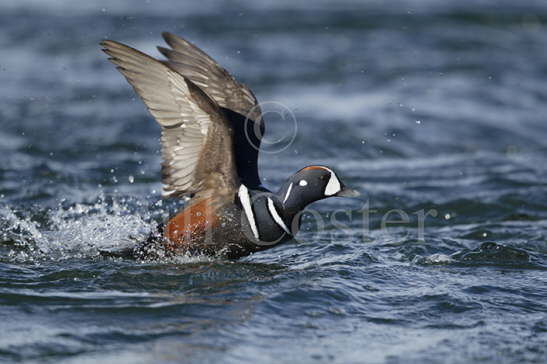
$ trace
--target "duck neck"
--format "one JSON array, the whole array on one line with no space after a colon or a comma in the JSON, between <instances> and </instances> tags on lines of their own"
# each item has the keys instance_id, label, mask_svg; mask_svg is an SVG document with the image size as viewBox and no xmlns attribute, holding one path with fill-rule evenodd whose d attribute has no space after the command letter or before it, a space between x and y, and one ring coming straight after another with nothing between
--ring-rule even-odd
<instances>
[{"instance_id":1,"label":"duck neck","mask_svg":"<svg viewBox=\"0 0 547 364\"><path fill-rule=\"evenodd\" d=\"M288 180L278 192L277 195L279 199L282 203L283 211L284 218L292 224L295 218L300 219L299 215L305 208L309 204L314 201L308 201L302 198L298 194L294 192L294 183Z\"/></svg>"}]
</instances>

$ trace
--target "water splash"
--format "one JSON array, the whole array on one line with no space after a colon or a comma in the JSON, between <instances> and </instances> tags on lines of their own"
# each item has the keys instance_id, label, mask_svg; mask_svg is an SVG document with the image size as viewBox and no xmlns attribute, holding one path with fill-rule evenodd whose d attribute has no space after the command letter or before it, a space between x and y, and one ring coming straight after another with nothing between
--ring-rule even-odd
<instances>
[{"instance_id":1,"label":"water splash","mask_svg":"<svg viewBox=\"0 0 547 364\"><path fill-rule=\"evenodd\" d=\"M130 246L144 239L157 224L156 220L158 216L168 215L166 211L155 209L148 211L145 207L147 203L132 199L113 199L101 197L96 201L91 203L76 203L68 205L60 203L58 207L50 209L34 208L23 210L8 206L0 206L0 248L7 249L7 253L1 255L9 261L28 262L40 260L59 260L73 258L90 258L99 256L99 251L105 249L114 249Z\"/></svg>"}]
</instances>

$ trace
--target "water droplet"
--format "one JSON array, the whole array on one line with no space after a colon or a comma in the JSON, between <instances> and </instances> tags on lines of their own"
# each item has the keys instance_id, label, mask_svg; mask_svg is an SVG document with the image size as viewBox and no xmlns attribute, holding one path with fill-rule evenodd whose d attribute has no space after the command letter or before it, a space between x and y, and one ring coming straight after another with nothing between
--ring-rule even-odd
<instances>
[{"instance_id":1,"label":"water droplet","mask_svg":"<svg viewBox=\"0 0 547 364\"><path fill-rule=\"evenodd\" d=\"M416 122L415 120L416 124L421 124L421 120L416 120Z\"/></svg>"},{"instance_id":2,"label":"water droplet","mask_svg":"<svg viewBox=\"0 0 547 364\"><path fill-rule=\"evenodd\" d=\"M134 176L130 175L128 178L129 183L132 184L134 183Z\"/></svg>"},{"instance_id":3,"label":"water droplet","mask_svg":"<svg viewBox=\"0 0 547 364\"><path fill-rule=\"evenodd\" d=\"M448 213L444 215L445 220L449 220L451 217L452 216Z\"/></svg>"},{"instance_id":4,"label":"water droplet","mask_svg":"<svg viewBox=\"0 0 547 364\"><path fill-rule=\"evenodd\" d=\"M488 235L485 231L482 235L482 237L487 237Z\"/></svg>"}]
</instances>

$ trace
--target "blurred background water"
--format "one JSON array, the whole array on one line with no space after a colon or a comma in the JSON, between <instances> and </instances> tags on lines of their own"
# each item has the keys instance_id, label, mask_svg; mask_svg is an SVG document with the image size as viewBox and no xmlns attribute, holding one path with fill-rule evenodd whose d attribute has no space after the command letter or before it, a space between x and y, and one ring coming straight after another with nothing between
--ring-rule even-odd
<instances>
[{"instance_id":1,"label":"blurred background water","mask_svg":"<svg viewBox=\"0 0 547 364\"><path fill-rule=\"evenodd\" d=\"M196 2L127 0L86 2L24 0L0 3L0 153L0 361L97 362L337 362L341 363L416 362L547 362L547 5L546 1L426 0L309 2L267 1ZM127 243L143 235L181 205L177 202L159 200L159 129L126 83L107 60L97 43L106 38L118 40L156 56L161 31L171 31L195 42L250 87L261 101L283 106L294 114L298 130L294 142L280 152L261 155L260 166L267 185L275 190L289 175L304 165L322 163L335 167L348 182L365 193L365 202L333 198L312 206L315 213L295 241L234 262L205 258L188 258L156 264L98 258L98 249ZM291 125L273 113L267 125L269 138L284 137ZM382 219L394 208L404 211L409 220L382 228ZM389 213L387 220L407 220L398 214ZM419 215L427 213L422 232Z\"/></svg>"}]
</instances>

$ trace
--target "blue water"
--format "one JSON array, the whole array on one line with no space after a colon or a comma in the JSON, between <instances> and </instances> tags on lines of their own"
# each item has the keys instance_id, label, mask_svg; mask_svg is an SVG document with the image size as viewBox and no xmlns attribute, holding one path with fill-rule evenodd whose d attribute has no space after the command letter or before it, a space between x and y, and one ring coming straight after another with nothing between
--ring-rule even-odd
<instances>
[{"instance_id":1,"label":"blue water","mask_svg":"<svg viewBox=\"0 0 547 364\"><path fill-rule=\"evenodd\" d=\"M547 362L547 5L546 1L428 0L309 2L240 0L228 3L131 0L82 2L26 0L0 3L0 153L0 361L153 363L158 362L387 363ZM312 205L297 240L234 262L196 256L155 263L99 258L99 249L131 245L182 205L177 201L161 201L159 175L159 129L130 88L100 50L98 43L106 37L125 42L157 57L161 31L177 32L200 46L252 88L259 100L271 106L267 115L271 152L261 155L260 166L267 186L276 189L292 173L307 164L329 164L352 186L364 192L361 200L331 199Z\"/></svg>"}]
</instances>

